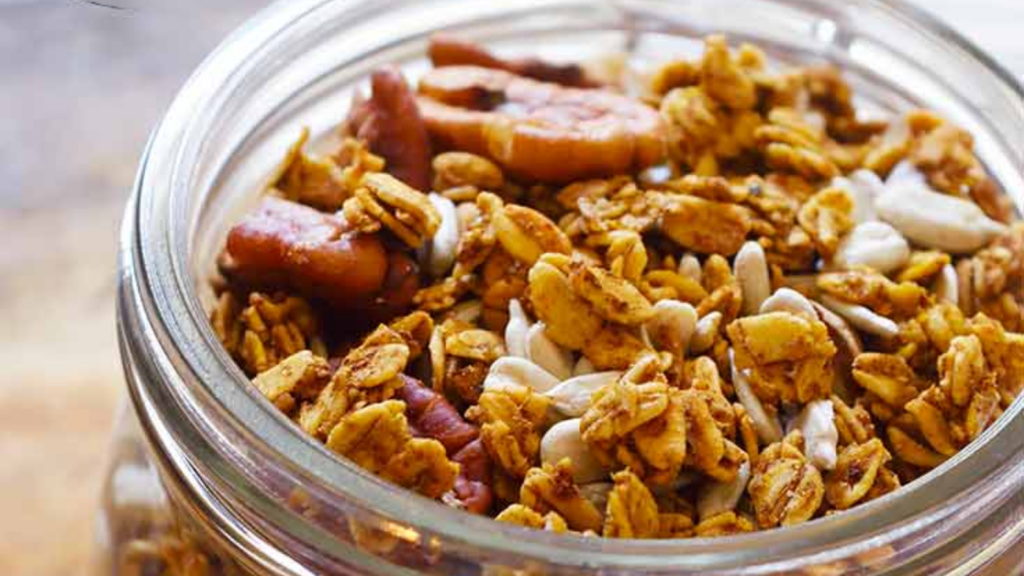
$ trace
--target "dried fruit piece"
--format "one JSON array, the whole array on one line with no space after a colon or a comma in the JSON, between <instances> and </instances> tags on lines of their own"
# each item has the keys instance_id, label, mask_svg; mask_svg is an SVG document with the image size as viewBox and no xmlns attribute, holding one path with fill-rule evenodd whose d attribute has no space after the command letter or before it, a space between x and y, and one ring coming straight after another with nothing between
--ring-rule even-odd
<instances>
[{"instance_id":1,"label":"dried fruit piece","mask_svg":"<svg viewBox=\"0 0 1024 576\"><path fill-rule=\"evenodd\" d=\"M430 71L420 79L420 109L432 136L444 146L490 157L509 172L530 180L562 182L619 174L656 163L663 155L663 127L657 113L639 102L611 92L570 88L536 81L499 70L467 66L448 66Z\"/></svg>"}]
</instances>

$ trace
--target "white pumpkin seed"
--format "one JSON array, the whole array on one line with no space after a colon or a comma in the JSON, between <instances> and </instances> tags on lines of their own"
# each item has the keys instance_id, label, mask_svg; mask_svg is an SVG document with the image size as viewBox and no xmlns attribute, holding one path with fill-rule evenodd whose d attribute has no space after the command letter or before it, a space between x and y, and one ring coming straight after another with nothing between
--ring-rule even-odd
<instances>
[{"instance_id":1,"label":"white pumpkin seed","mask_svg":"<svg viewBox=\"0 0 1024 576\"><path fill-rule=\"evenodd\" d=\"M841 301L828 295L821 295L820 300L821 304L845 319L853 326L868 333L887 338L895 338L899 332L899 326L892 320L878 314L866 307Z\"/></svg>"},{"instance_id":2,"label":"white pumpkin seed","mask_svg":"<svg viewBox=\"0 0 1024 576\"><path fill-rule=\"evenodd\" d=\"M693 335L690 340L690 344L689 351L693 354L702 354L712 347L718 335L723 316L719 311L712 311L702 317L697 321Z\"/></svg>"},{"instance_id":3,"label":"white pumpkin seed","mask_svg":"<svg viewBox=\"0 0 1024 576\"><path fill-rule=\"evenodd\" d=\"M734 479L728 482L711 481L704 484L700 489L697 496L696 505L698 516L701 520L723 513L734 510L745 492L751 476L751 470L749 460L745 460L740 466Z\"/></svg>"},{"instance_id":4,"label":"white pumpkin seed","mask_svg":"<svg viewBox=\"0 0 1024 576\"><path fill-rule=\"evenodd\" d=\"M681 358L688 347L697 323L697 313L692 305L675 300L661 300L654 305L655 315L645 323L642 329L645 341L659 351L666 351Z\"/></svg>"},{"instance_id":5,"label":"white pumpkin seed","mask_svg":"<svg viewBox=\"0 0 1024 576\"><path fill-rule=\"evenodd\" d=\"M751 418L756 432L762 443L769 444L782 440L782 427L777 415L769 415L758 397L754 394L746 374L736 367L733 352L730 348L729 355L732 381L738 400L744 407Z\"/></svg>"},{"instance_id":6,"label":"white pumpkin seed","mask_svg":"<svg viewBox=\"0 0 1024 576\"><path fill-rule=\"evenodd\" d=\"M520 303L516 298L509 301L509 320L505 329L505 342L508 355L523 358L527 358L527 350L526 345L527 335L530 329L531 323Z\"/></svg>"},{"instance_id":7,"label":"white pumpkin seed","mask_svg":"<svg viewBox=\"0 0 1024 576\"><path fill-rule=\"evenodd\" d=\"M820 470L834 470L837 458L838 431L835 425L833 406L831 400L820 399L809 402L805 405L800 413L790 424L789 429L800 429L804 438L804 453L808 460Z\"/></svg>"},{"instance_id":8,"label":"white pumpkin seed","mask_svg":"<svg viewBox=\"0 0 1024 576\"><path fill-rule=\"evenodd\" d=\"M771 286L768 265L764 251L758 242L746 241L734 258L734 272L741 289L743 301L743 313L747 315L756 314L764 301L771 295Z\"/></svg>"},{"instance_id":9,"label":"white pumpkin seed","mask_svg":"<svg viewBox=\"0 0 1024 576\"><path fill-rule=\"evenodd\" d=\"M957 305L959 301L959 281L956 269L950 264L946 264L942 269L936 280L934 288L937 296L942 301Z\"/></svg>"},{"instance_id":10,"label":"white pumpkin seed","mask_svg":"<svg viewBox=\"0 0 1024 576\"><path fill-rule=\"evenodd\" d=\"M458 243L460 236L460 223L455 205L450 199L435 193L429 193L428 199L441 215L441 223L431 240L425 246L425 254L422 254L425 267L430 274L435 277L441 277L445 276L454 263Z\"/></svg>"}]
</instances>

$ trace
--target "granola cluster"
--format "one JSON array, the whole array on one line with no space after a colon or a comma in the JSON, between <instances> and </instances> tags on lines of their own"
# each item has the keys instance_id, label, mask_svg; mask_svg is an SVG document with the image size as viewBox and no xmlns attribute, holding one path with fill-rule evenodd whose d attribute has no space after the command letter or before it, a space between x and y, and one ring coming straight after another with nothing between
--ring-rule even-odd
<instances>
[{"instance_id":1,"label":"granola cluster","mask_svg":"<svg viewBox=\"0 0 1024 576\"><path fill-rule=\"evenodd\" d=\"M777 71L756 46L729 47L723 36L707 37L702 55L667 62L645 73L596 80L578 66L499 58L471 44L443 35L430 44L435 66L411 86L392 68L373 74L371 95L357 99L334 150L319 156L307 153L305 131L272 178L267 201L232 230L220 264L224 282L210 322L227 350L262 394L307 433L343 458L396 484L452 506L532 529L626 538L681 538L721 536L803 523L882 497L946 461L988 429L1024 388L1024 228L974 152L971 135L929 111L915 110L883 119L864 114L838 70L825 65Z\"/></svg>"}]
</instances>

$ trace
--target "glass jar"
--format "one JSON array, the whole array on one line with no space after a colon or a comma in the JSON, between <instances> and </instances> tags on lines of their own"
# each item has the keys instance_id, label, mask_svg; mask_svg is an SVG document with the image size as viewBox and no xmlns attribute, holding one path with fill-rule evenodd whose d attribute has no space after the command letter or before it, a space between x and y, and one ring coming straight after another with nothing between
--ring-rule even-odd
<instances>
[{"instance_id":1,"label":"glass jar","mask_svg":"<svg viewBox=\"0 0 1024 576\"><path fill-rule=\"evenodd\" d=\"M948 28L921 12L883 0L522 0L499 2L452 0L290 0L263 11L222 44L188 81L154 132L143 157L121 236L118 330L133 410L123 414L100 521L99 574L583 574L791 574L1006 574L1020 570L1024 556L1024 422L1021 399L981 439L938 468L898 492L839 515L788 528L726 538L665 541L608 540L530 531L463 513L392 486L337 458L297 429L257 393L221 347L206 320L212 294L207 284L228 225L256 201L263 181L302 125L327 135L344 116L351 91L375 66L396 61L412 76L424 68L426 37L435 30L453 31L501 50L577 60L621 50L643 60L698 51L700 36L716 31L763 46L775 62L838 62L866 105L888 111L926 104L975 134L978 153L1018 206L1024 206L1024 91L1006 71Z\"/></svg>"}]
</instances>

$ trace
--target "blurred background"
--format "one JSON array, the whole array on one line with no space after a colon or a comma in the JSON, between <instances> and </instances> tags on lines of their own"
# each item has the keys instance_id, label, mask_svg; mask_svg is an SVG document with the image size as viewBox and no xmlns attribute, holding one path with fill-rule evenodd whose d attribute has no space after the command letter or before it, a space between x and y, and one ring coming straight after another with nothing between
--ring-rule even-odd
<instances>
[{"instance_id":1,"label":"blurred background","mask_svg":"<svg viewBox=\"0 0 1024 576\"><path fill-rule=\"evenodd\" d=\"M114 334L115 253L120 216L146 136L190 71L221 38L269 0L0 0L0 576L58 576L83 574L91 545L91 527L105 460L107 438L122 398L121 370ZM1024 14L1023 0L913 0L963 32L1017 74L1024 74L1024 45L1018 37Z\"/></svg>"}]
</instances>

